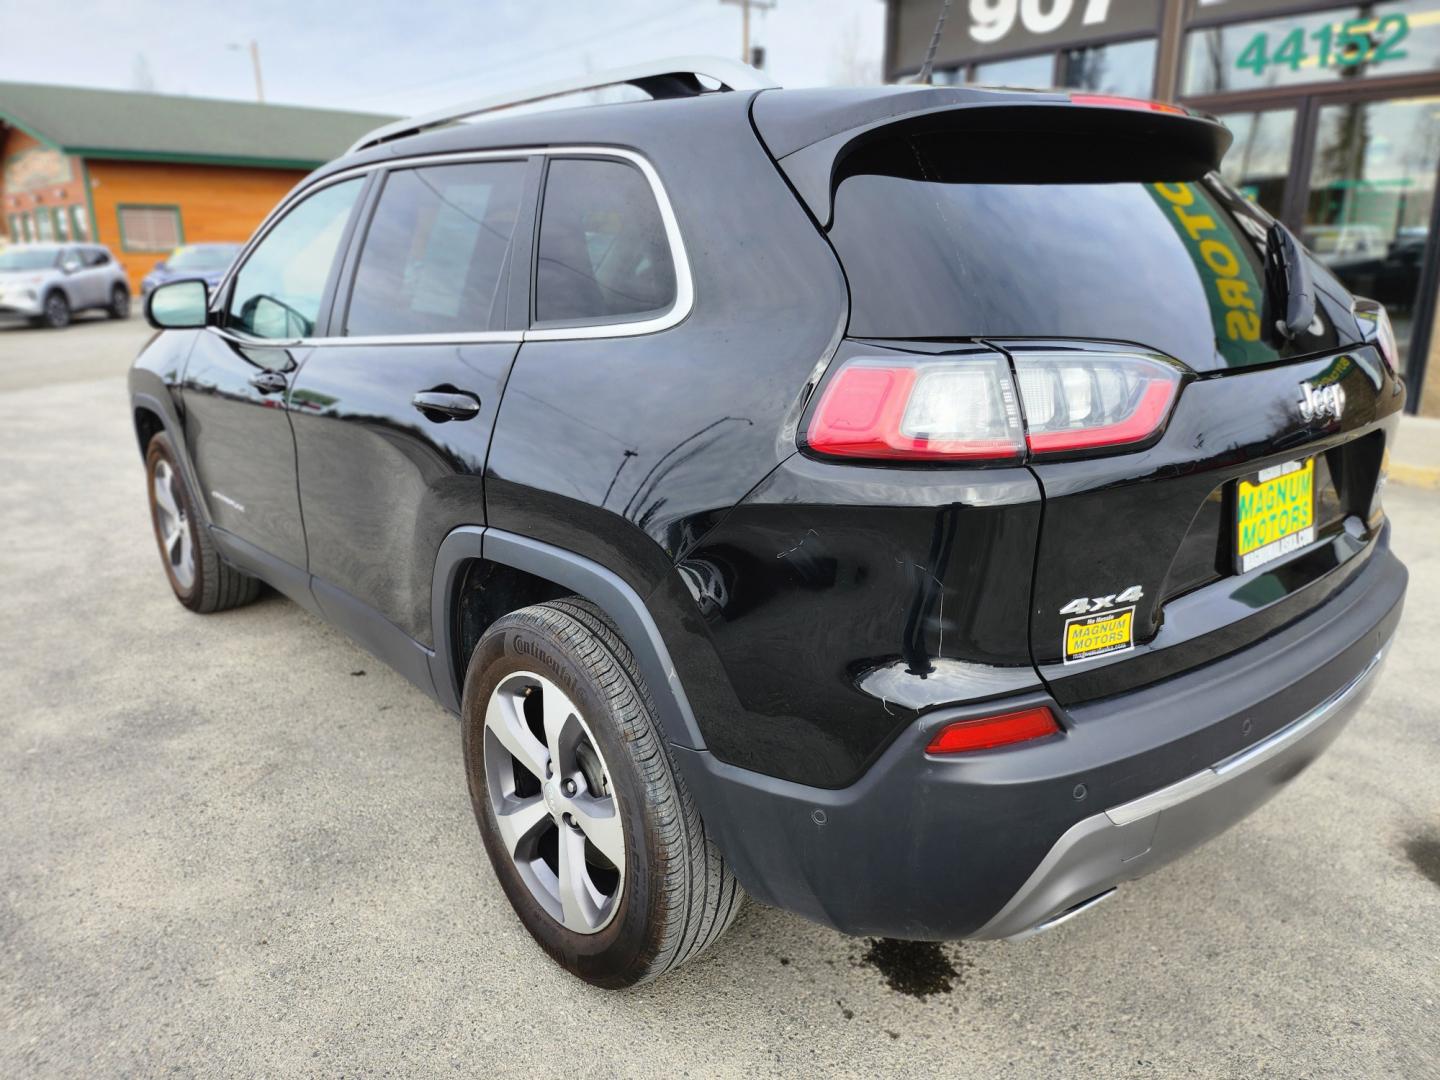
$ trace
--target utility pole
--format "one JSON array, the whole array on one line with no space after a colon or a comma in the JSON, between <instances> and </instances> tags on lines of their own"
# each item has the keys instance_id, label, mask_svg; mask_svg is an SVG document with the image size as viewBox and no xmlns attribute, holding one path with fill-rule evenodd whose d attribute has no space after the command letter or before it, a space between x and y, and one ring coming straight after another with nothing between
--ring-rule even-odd
<instances>
[{"instance_id":1,"label":"utility pole","mask_svg":"<svg viewBox=\"0 0 1440 1080\"><path fill-rule=\"evenodd\" d=\"M777 0L720 0L725 4L732 4L740 7L742 14L742 43L741 58L744 63L753 64L754 56L751 45L750 22L750 16L752 8L762 11L769 11L775 8Z\"/></svg>"},{"instance_id":2,"label":"utility pole","mask_svg":"<svg viewBox=\"0 0 1440 1080\"><path fill-rule=\"evenodd\" d=\"M265 103L261 65L258 43L255 39L250 39L247 44L252 66L257 102ZM231 43L227 45L227 49L233 51L240 51L242 47L239 43Z\"/></svg>"}]
</instances>

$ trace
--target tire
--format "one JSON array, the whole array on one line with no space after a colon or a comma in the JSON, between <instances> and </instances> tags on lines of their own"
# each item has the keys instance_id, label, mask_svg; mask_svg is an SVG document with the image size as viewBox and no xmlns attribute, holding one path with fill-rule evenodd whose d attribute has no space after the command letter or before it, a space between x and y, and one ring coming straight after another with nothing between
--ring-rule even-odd
<instances>
[{"instance_id":1,"label":"tire","mask_svg":"<svg viewBox=\"0 0 1440 1080\"><path fill-rule=\"evenodd\" d=\"M127 319L130 314L131 301L128 289L121 285L116 285L112 290L107 312L109 318L117 320Z\"/></svg>"},{"instance_id":2,"label":"tire","mask_svg":"<svg viewBox=\"0 0 1440 1080\"><path fill-rule=\"evenodd\" d=\"M259 593L260 582L222 561L199 515L169 437L163 432L152 436L146 451L147 490L154 532L167 578L176 597L182 605L198 613L210 613L230 609L253 601Z\"/></svg>"},{"instance_id":3,"label":"tire","mask_svg":"<svg viewBox=\"0 0 1440 1080\"><path fill-rule=\"evenodd\" d=\"M536 941L561 966L584 981L605 988L626 987L661 976L710 947L734 921L744 893L706 832L699 814L669 754L652 703L628 647L598 608L586 601L570 598L528 607L500 618L484 633L469 662L462 701L463 752L472 804L493 869L514 910ZM577 932L556 911L557 901L543 892L551 881L563 891L562 873L545 860L576 834L585 853L584 871L592 888L614 880L605 866L616 865L619 879L586 928ZM560 693L556 715L575 709L566 729L574 736L581 773L561 767L550 782L527 770L495 734L506 715L529 727L531 739L521 750L549 774L566 738L550 739L551 693ZM623 831L623 856L614 864L599 855L595 816L581 829L549 800L555 780L577 797L573 808L590 798L594 809L611 800ZM505 807L507 823L534 813L533 848L523 838L511 846L519 826L502 831L496 806ZM531 691L516 688L548 680L549 686L538 685L540 705L533 708ZM577 792L567 776L576 776L584 789ZM599 753L587 758L587 745Z\"/></svg>"},{"instance_id":4,"label":"tire","mask_svg":"<svg viewBox=\"0 0 1440 1080\"><path fill-rule=\"evenodd\" d=\"M67 327L72 319L71 308L67 297L62 291L55 289L45 297L41 321L44 326L51 329L61 329Z\"/></svg>"}]
</instances>

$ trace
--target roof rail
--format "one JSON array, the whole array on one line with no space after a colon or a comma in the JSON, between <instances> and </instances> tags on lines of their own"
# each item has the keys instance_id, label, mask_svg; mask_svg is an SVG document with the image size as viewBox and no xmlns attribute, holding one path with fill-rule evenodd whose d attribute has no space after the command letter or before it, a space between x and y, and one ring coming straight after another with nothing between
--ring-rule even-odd
<instances>
[{"instance_id":1,"label":"roof rail","mask_svg":"<svg viewBox=\"0 0 1440 1080\"><path fill-rule=\"evenodd\" d=\"M699 79L706 78L719 82L721 90L753 90L773 88L779 86L758 70L741 62L718 57L684 56L647 62L562 80L522 90L487 97L387 124L364 135L346 153L352 153L403 137L485 113L575 93L622 85L636 86L656 99L694 96L706 91Z\"/></svg>"}]
</instances>

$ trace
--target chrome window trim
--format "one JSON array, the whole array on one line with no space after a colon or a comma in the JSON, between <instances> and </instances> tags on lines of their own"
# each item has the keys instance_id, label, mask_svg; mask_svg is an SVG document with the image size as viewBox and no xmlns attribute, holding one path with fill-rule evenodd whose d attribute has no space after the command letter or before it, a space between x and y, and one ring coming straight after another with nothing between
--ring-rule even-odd
<instances>
[{"instance_id":1,"label":"chrome window trim","mask_svg":"<svg viewBox=\"0 0 1440 1080\"><path fill-rule=\"evenodd\" d=\"M673 207L657 172L645 156L629 149L590 145L572 145L418 155L378 161L345 169L293 192L271 211L215 290L211 310L218 312L235 275L279 220L297 203L324 188L378 171L475 161L522 160L535 156L608 158L622 160L636 167L649 183L665 229L675 270L676 294L673 303L657 315L633 321L573 326L449 334L392 335L355 337L335 336L288 339L256 339L212 326L205 328L232 342L248 347L277 347L282 348L385 345L517 343L525 341L550 341L619 338L653 334L677 325L689 316L694 304L694 286L688 255ZM543 213L543 197L535 212Z\"/></svg>"}]
</instances>

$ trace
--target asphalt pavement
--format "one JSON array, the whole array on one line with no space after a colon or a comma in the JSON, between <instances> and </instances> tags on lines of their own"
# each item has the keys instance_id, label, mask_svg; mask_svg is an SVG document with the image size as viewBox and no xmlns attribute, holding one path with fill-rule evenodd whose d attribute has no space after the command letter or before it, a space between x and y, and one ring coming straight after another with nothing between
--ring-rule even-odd
<instances>
[{"instance_id":1,"label":"asphalt pavement","mask_svg":"<svg viewBox=\"0 0 1440 1080\"><path fill-rule=\"evenodd\" d=\"M527 938L492 877L466 797L457 721L336 631L273 594L239 611L204 618L187 613L168 594L147 518L141 462L128 418L123 371L148 332L141 322L86 321L62 333L0 328L0 905L0 1076L225 1075L737 1076L741 1075L1440 1077L1440 520L1440 492L1392 485L1385 491L1397 550L1412 571L1407 610L1387 668L1366 708L1323 758L1249 821L1082 917L1028 942L915 947L850 938L751 903L716 949L666 980L623 994L598 991L567 977Z\"/></svg>"}]
</instances>

